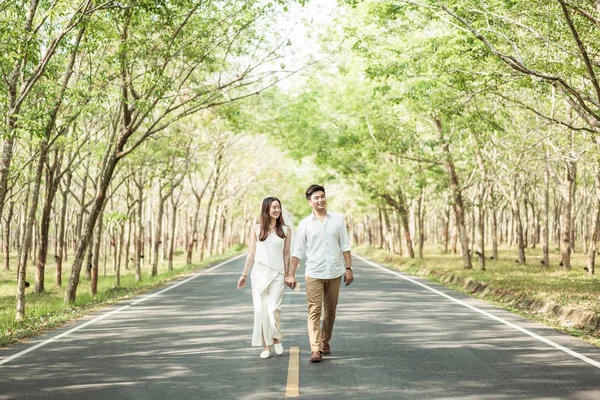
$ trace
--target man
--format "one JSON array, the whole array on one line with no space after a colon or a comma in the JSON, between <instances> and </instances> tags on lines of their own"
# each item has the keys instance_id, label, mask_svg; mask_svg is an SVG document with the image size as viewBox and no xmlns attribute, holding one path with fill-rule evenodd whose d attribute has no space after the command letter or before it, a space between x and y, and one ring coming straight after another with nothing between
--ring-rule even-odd
<instances>
[{"instance_id":1,"label":"man","mask_svg":"<svg viewBox=\"0 0 600 400\"><path fill-rule=\"evenodd\" d=\"M335 318L342 276L347 287L353 280L352 264L349 240L346 225L343 217L338 214L329 212L325 209L327 204L324 186L312 185L306 191L305 196L313 212L299 223L298 228L295 248L292 254L292 259L290 269L286 279L286 284L293 289L296 285L295 272L301 259L306 256L305 271L307 300L308 304L308 328L311 351L310 362L320 362L323 354L330 354L331 350L330 343ZM323 325L321 329L321 317L323 303L324 307Z\"/></svg>"}]
</instances>

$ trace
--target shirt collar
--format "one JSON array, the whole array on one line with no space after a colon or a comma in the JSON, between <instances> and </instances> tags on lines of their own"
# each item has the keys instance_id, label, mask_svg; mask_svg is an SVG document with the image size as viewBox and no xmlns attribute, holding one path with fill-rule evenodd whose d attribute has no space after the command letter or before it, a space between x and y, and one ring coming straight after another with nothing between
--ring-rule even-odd
<instances>
[{"instance_id":1,"label":"shirt collar","mask_svg":"<svg viewBox=\"0 0 600 400\"><path fill-rule=\"evenodd\" d=\"M320 218L316 215L315 214L313 210L311 213L311 215L313 220L318 219ZM326 217L329 217L330 216L330 212L328 210L326 213Z\"/></svg>"}]
</instances>

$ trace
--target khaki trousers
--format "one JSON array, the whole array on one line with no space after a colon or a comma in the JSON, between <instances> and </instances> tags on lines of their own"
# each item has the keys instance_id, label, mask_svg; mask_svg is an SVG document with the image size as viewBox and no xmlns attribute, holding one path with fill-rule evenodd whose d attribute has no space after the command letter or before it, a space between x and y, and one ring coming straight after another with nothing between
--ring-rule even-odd
<instances>
[{"instance_id":1,"label":"khaki trousers","mask_svg":"<svg viewBox=\"0 0 600 400\"><path fill-rule=\"evenodd\" d=\"M308 327L311 352L318 351L322 351L322 342L329 342L331 338L336 315L336 309L338 301L341 282L341 276L333 279L319 279L311 278L307 276L305 280L307 301L308 305ZM321 316L324 304L324 310L323 323L321 329Z\"/></svg>"}]
</instances>

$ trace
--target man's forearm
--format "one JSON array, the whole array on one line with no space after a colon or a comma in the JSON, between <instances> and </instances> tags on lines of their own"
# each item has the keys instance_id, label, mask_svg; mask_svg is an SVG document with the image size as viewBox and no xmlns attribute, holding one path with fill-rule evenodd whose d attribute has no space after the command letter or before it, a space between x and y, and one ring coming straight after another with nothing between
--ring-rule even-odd
<instances>
[{"instance_id":1,"label":"man's forearm","mask_svg":"<svg viewBox=\"0 0 600 400\"><path fill-rule=\"evenodd\" d=\"M346 267L351 268L352 266L351 252L349 251L345 252L343 252L343 256L345 261Z\"/></svg>"}]
</instances>

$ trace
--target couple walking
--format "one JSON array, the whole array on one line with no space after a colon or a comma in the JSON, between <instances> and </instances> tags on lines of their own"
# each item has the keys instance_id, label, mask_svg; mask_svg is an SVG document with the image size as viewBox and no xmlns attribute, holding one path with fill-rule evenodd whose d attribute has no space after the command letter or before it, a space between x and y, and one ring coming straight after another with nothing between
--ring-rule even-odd
<instances>
[{"instance_id":1,"label":"couple walking","mask_svg":"<svg viewBox=\"0 0 600 400\"><path fill-rule=\"evenodd\" d=\"M353 280L353 275L349 240L345 222L342 215L326 211L327 202L324 187L319 185L312 185L305 191L305 197L313 212L299 223L297 235L292 234L293 222L282 209L281 201L274 197L268 197L263 200L260 222L252 228L249 251L243 272L237 284L238 289L244 288L247 282L248 273L252 268L251 281L254 309L254 326L252 340L252 346L264 346L260 358L270 358L272 345L277 355L283 354L283 346L281 342L283 334L280 328L281 305L285 284L293 290L297 284L295 273L301 259L306 257L305 266L306 294L308 306L308 329L311 351L310 362L320 362L323 354L330 354L331 350L329 342L331 341L342 277L347 287ZM323 323L321 328L321 318L324 303Z\"/></svg>"}]
</instances>

